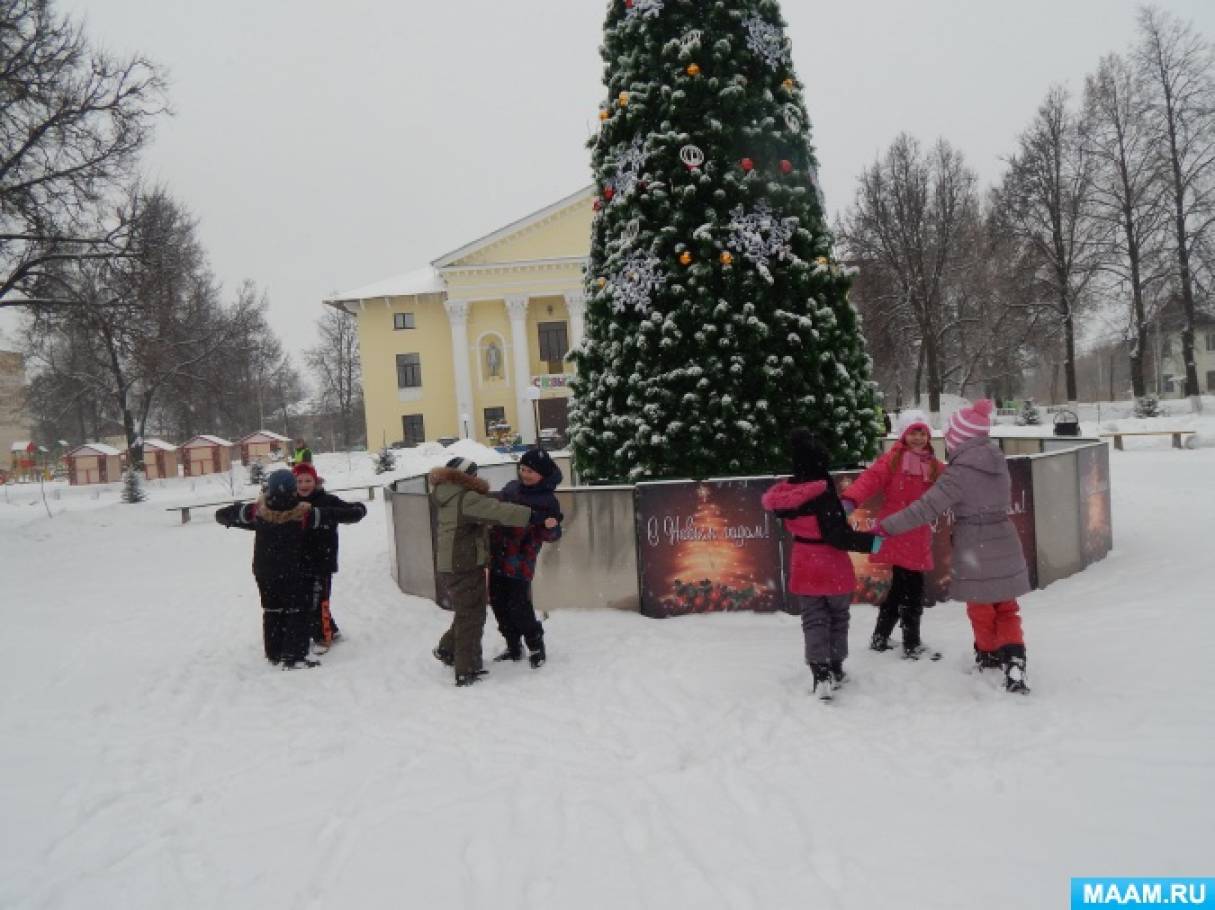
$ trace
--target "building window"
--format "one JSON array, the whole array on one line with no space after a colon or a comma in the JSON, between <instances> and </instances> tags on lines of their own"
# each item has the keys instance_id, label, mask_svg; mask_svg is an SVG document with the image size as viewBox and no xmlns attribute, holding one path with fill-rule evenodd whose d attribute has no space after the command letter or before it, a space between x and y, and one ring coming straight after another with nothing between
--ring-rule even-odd
<instances>
[{"instance_id":1,"label":"building window","mask_svg":"<svg viewBox=\"0 0 1215 910\"><path fill-rule=\"evenodd\" d=\"M396 354L396 363L398 383L398 388L407 388L422 387L422 378L420 362L420 355L416 353Z\"/></svg>"},{"instance_id":2,"label":"building window","mask_svg":"<svg viewBox=\"0 0 1215 910\"><path fill-rule=\"evenodd\" d=\"M544 322L538 323L540 361L548 362L547 371L551 373L564 373L563 360L568 351L568 343L567 326L565 322Z\"/></svg>"},{"instance_id":3,"label":"building window","mask_svg":"<svg viewBox=\"0 0 1215 910\"><path fill-rule=\"evenodd\" d=\"M415 315L412 313L393 313L393 324L394 330L412 329L416 328L415 321Z\"/></svg>"},{"instance_id":4,"label":"building window","mask_svg":"<svg viewBox=\"0 0 1215 910\"><path fill-rule=\"evenodd\" d=\"M424 420L423 415L414 414L412 415L403 415L402 419L403 423L403 438L406 443L412 445L417 445L425 442Z\"/></svg>"},{"instance_id":5,"label":"building window","mask_svg":"<svg viewBox=\"0 0 1215 910\"><path fill-rule=\"evenodd\" d=\"M1207 352L1215 352L1215 332L1208 332L1205 336L1205 348Z\"/></svg>"},{"instance_id":6,"label":"building window","mask_svg":"<svg viewBox=\"0 0 1215 910\"><path fill-rule=\"evenodd\" d=\"M1175 391L1174 379L1171 374L1164 374L1163 379L1163 391L1170 394Z\"/></svg>"},{"instance_id":7,"label":"building window","mask_svg":"<svg viewBox=\"0 0 1215 910\"><path fill-rule=\"evenodd\" d=\"M484 409L484 415L485 433L487 437L495 436L494 425L505 420L505 407L491 407Z\"/></svg>"},{"instance_id":8,"label":"building window","mask_svg":"<svg viewBox=\"0 0 1215 910\"><path fill-rule=\"evenodd\" d=\"M1206 372L1206 378L1207 394L1215 394L1215 370L1211 370Z\"/></svg>"}]
</instances>

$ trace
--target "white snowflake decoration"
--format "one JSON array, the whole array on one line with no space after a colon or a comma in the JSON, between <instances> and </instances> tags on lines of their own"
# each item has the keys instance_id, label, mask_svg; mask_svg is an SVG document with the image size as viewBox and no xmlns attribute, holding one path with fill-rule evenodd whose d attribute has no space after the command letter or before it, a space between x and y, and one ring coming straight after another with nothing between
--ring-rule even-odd
<instances>
[{"instance_id":1,"label":"white snowflake decoration","mask_svg":"<svg viewBox=\"0 0 1215 910\"><path fill-rule=\"evenodd\" d=\"M788 104L784 106L782 113L787 128L790 132L801 133L803 126L801 115L796 106L792 104Z\"/></svg>"},{"instance_id":2,"label":"white snowflake decoration","mask_svg":"<svg viewBox=\"0 0 1215 910\"><path fill-rule=\"evenodd\" d=\"M612 182L616 193L611 202L615 203L635 190L643 172L647 156L642 146L643 142L641 138L635 138L630 145L621 152L616 161L616 174Z\"/></svg>"},{"instance_id":3,"label":"white snowflake decoration","mask_svg":"<svg viewBox=\"0 0 1215 910\"><path fill-rule=\"evenodd\" d=\"M630 21L640 16L643 18L656 18L662 11L664 6L665 0L633 0L632 4L626 10L625 17L626 21Z\"/></svg>"},{"instance_id":4,"label":"white snowflake decoration","mask_svg":"<svg viewBox=\"0 0 1215 910\"><path fill-rule=\"evenodd\" d=\"M680 38L680 46L683 51L691 51L699 48L702 42L703 34L701 30L689 30Z\"/></svg>"},{"instance_id":5,"label":"white snowflake decoration","mask_svg":"<svg viewBox=\"0 0 1215 910\"><path fill-rule=\"evenodd\" d=\"M622 260L617 274L610 283L611 295L610 305L615 312L622 313L631 309L643 314L648 312L653 294L665 285L666 278L661 268L662 264L659 258L648 252L633 251Z\"/></svg>"},{"instance_id":6,"label":"white snowflake decoration","mask_svg":"<svg viewBox=\"0 0 1215 910\"><path fill-rule=\"evenodd\" d=\"M770 284L775 282L768 264L772 258L788 262L798 261L792 250L791 241L799 227L799 220L795 217L777 219L766 200L761 200L752 212L747 213L741 204L730 211L728 246L753 264L761 276Z\"/></svg>"},{"instance_id":7,"label":"white snowflake decoration","mask_svg":"<svg viewBox=\"0 0 1215 910\"><path fill-rule=\"evenodd\" d=\"M747 32L746 45L753 53L762 58L772 70L789 64L789 43L779 27L758 17L749 17L743 21Z\"/></svg>"},{"instance_id":8,"label":"white snowflake decoration","mask_svg":"<svg viewBox=\"0 0 1215 910\"><path fill-rule=\"evenodd\" d=\"M626 244L632 244L637 238L640 232L640 220L636 217L627 222L621 232L621 241Z\"/></svg>"}]
</instances>

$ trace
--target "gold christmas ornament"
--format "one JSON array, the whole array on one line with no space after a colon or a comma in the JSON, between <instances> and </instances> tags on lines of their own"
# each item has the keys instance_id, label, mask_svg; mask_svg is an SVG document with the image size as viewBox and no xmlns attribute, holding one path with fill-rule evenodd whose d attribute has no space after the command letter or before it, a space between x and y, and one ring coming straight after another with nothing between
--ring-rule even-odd
<instances>
[{"instance_id":1,"label":"gold christmas ornament","mask_svg":"<svg viewBox=\"0 0 1215 910\"><path fill-rule=\"evenodd\" d=\"M679 255L679 261L682 265L687 266L691 264L693 260L692 253L685 251Z\"/></svg>"},{"instance_id":2,"label":"gold christmas ornament","mask_svg":"<svg viewBox=\"0 0 1215 910\"><path fill-rule=\"evenodd\" d=\"M720 255L720 261L722 265L727 266L731 265L733 260L732 254L728 251L723 251Z\"/></svg>"},{"instance_id":3,"label":"gold christmas ornament","mask_svg":"<svg viewBox=\"0 0 1215 910\"><path fill-rule=\"evenodd\" d=\"M618 102L621 107L627 107L629 103L629 92L621 92L618 97Z\"/></svg>"},{"instance_id":4,"label":"gold christmas ornament","mask_svg":"<svg viewBox=\"0 0 1215 910\"><path fill-rule=\"evenodd\" d=\"M830 262L828 258L824 256L816 257L815 263L818 265L826 267L830 265Z\"/></svg>"},{"instance_id":5,"label":"gold christmas ornament","mask_svg":"<svg viewBox=\"0 0 1215 910\"><path fill-rule=\"evenodd\" d=\"M601 121L606 121L610 115L607 110L600 109L598 116Z\"/></svg>"},{"instance_id":6,"label":"gold christmas ornament","mask_svg":"<svg viewBox=\"0 0 1215 910\"><path fill-rule=\"evenodd\" d=\"M795 81L791 78L786 78L782 83L784 88L788 91L793 91L796 85Z\"/></svg>"},{"instance_id":7,"label":"gold christmas ornament","mask_svg":"<svg viewBox=\"0 0 1215 910\"><path fill-rule=\"evenodd\" d=\"M694 77L700 75L701 69L698 64L692 63L686 67L686 71L687 75Z\"/></svg>"},{"instance_id":8,"label":"gold christmas ornament","mask_svg":"<svg viewBox=\"0 0 1215 910\"><path fill-rule=\"evenodd\" d=\"M604 277L599 277L597 280L598 287L602 288L606 286L608 280Z\"/></svg>"}]
</instances>

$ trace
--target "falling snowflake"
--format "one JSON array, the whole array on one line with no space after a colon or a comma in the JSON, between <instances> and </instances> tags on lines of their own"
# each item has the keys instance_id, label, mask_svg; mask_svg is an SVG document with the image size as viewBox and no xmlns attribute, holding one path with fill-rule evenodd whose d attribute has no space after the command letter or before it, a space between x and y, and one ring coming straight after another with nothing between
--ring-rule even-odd
<instances>
[{"instance_id":1,"label":"falling snowflake","mask_svg":"<svg viewBox=\"0 0 1215 910\"><path fill-rule=\"evenodd\" d=\"M792 250L791 241L799 227L799 220L795 217L777 218L766 201L762 199L751 213L747 213L741 205L731 210L730 235L726 242L728 246L753 264L762 277L770 284L775 282L768 264L772 258L788 262L798 262Z\"/></svg>"},{"instance_id":2,"label":"falling snowflake","mask_svg":"<svg viewBox=\"0 0 1215 910\"><path fill-rule=\"evenodd\" d=\"M630 145L623 150L616 159L616 173L612 182L615 190L612 202L615 203L632 194L641 178L647 156L642 146L643 142L641 138L635 138Z\"/></svg>"},{"instance_id":3,"label":"falling snowflake","mask_svg":"<svg viewBox=\"0 0 1215 910\"><path fill-rule=\"evenodd\" d=\"M643 18L656 18L662 11L665 0L635 0L626 8L625 17L626 21L631 21L639 16Z\"/></svg>"},{"instance_id":4,"label":"falling snowflake","mask_svg":"<svg viewBox=\"0 0 1215 910\"><path fill-rule=\"evenodd\" d=\"M777 26L758 17L749 17L743 21L747 34L746 45L756 55L763 58L770 68L775 69L780 66L786 66L789 62L789 44L781 29Z\"/></svg>"},{"instance_id":5,"label":"falling snowflake","mask_svg":"<svg viewBox=\"0 0 1215 910\"><path fill-rule=\"evenodd\" d=\"M652 295L665 285L665 276L661 270L661 259L648 252L633 251L621 261L618 272L610 283L611 297L610 305L615 312L621 313L631 309L643 314L647 313L650 307Z\"/></svg>"}]
</instances>

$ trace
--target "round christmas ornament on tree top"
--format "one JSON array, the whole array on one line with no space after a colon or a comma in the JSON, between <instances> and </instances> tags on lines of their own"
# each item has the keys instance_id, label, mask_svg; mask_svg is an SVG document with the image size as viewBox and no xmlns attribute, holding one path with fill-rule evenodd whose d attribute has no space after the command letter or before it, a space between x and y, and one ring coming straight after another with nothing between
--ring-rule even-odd
<instances>
[{"instance_id":1,"label":"round christmas ornament on tree top","mask_svg":"<svg viewBox=\"0 0 1215 910\"><path fill-rule=\"evenodd\" d=\"M700 65L693 63L687 66L685 72L686 70L687 75L694 77L699 75L701 71Z\"/></svg>"},{"instance_id":2,"label":"round christmas ornament on tree top","mask_svg":"<svg viewBox=\"0 0 1215 910\"><path fill-rule=\"evenodd\" d=\"M874 457L883 428L857 313L848 300L850 273L822 255L834 247L815 177L820 165L811 142L802 84L797 80L778 0L628 0L610 0L601 47L610 121L591 141L594 185L617 190L608 207L601 192L594 196L610 215L592 218L583 337L569 358L575 364L568 434L578 476L588 483L786 473L790 469L786 447L789 426L811 425L831 453L833 465L853 465ZM725 605L728 591L708 587L688 594ZM740 604L759 596L741 584L735 591ZM785 162L807 185L780 177ZM630 106L627 87L644 93Z\"/></svg>"}]
</instances>

